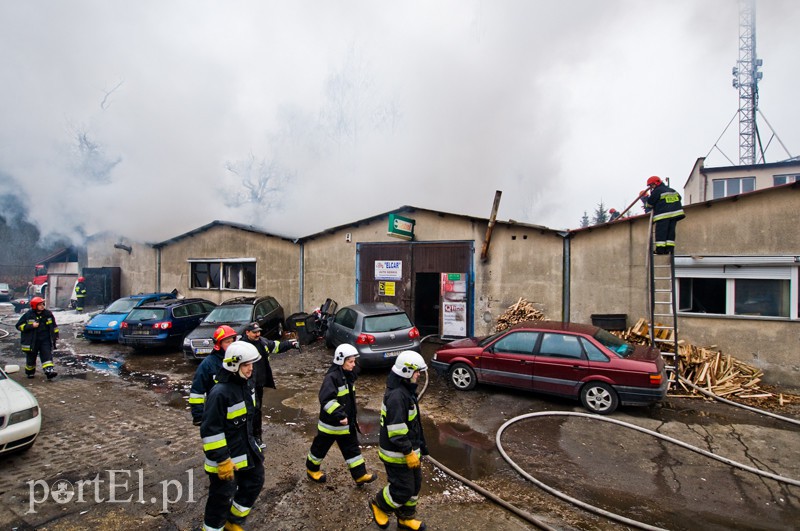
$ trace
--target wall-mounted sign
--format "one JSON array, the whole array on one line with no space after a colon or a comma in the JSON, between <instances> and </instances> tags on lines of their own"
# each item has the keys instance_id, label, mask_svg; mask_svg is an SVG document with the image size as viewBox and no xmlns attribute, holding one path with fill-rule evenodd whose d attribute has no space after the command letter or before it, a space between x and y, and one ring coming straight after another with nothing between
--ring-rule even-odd
<instances>
[{"instance_id":1,"label":"wall-mounted sign","mask_svg":"<svg viewBox=\"0 0 800 531\"><path fill-rule=\"evenodd\" d=\"M375 260L375 280L402 280L402 261L380 260Z\"/></svg>"},{"instance_id":2,"label":"wall-mounted sign","mask_svg":"<svg viewBox=\"0 0 800 531\"><path fill-rule=\"evenodd\" d=\"M379 281L379 295L384 296L395 297L395 287L396 283L392 281Z\"/></svg>"},{"instance_id":3,"label":"wall-mounted sign","mask_svg":"<svg viewBox=\"0 0 800 531\"><path fill-rule=\"evenodd\" d=\"M406 218L396 214L389 214L388 223L388 235L408 240L413 239L414 233L415 220L408 218Z\"/></svg>"}]
</instances>

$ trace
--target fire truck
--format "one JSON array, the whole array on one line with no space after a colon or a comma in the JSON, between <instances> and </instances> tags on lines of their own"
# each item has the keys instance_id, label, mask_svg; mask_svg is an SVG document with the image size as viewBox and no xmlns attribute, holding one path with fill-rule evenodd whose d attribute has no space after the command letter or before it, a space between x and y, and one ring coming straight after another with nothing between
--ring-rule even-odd
<instances>
[{"instance_id":1,"label":"fire truck","mask_svg":"<svg viewBox=\"0 0 800 531\"><path fill-rule=\"evenodd\" d=\"M42 296L43 298L46 291L48 280L47 267L42 264L38 264L35 266L34 277L32 281L34 288L34 292L36 296Z\"/></svg>"}]
</instances>

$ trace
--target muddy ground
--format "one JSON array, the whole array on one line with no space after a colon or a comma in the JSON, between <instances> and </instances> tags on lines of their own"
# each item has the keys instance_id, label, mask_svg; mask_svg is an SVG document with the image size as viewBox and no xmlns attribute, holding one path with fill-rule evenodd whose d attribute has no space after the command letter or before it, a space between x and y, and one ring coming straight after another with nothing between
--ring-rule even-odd
<instances>
[{"instance_id":1,"label":"muddy ground","mask_svg":"<svg viewBox=\"0 0 800 531\"><path fill-rule=\"evenodd\" d=\"M50 383L40 373L31 381L19 373L11 376L37 395L43 414L42 434L27 453L0 457L0 529L141 529L188 530L200 527L207 489L198 430L191 423L186 400L195 366L175 350L139 354L118 344L92 344L77 336L84 318L63 313L62 340L55 358L61 375ZM634 520L669 529L790 529L800 521L800 488L757 476L626 428L581 417L546 417L515 422L501 437L504 450L536 479L573 497ZM386 371L362 372L357 384L364 458L380 480L363 487L355 487L335 447L322 465L330 477L325 485L312 484L305 478L304 460L315 431L318 389L332 353L319 342L271 359L279 389L265 392L266 484L248 522L248 529L303 530L376 529L367 510L367 499L385 485L385 474L377 456L377 423ZM548 411L584 412L576 402L481 386L469 393L456 392L432 372L421 405L431 456L443 465L556 529L616 529L628 527L562 501L523 478L502 458L495 445L495 433L506 420L525 413ZM775 475L800 478L798 426L701 399L671 398L652 408L621 408L612 418L649 428ZM428 462L423 463L424 482L418 513L431 530L537 529L535 525L488 500ZM0 364L22 363L14 316L0 317L0 329L12 332L0 341ZM424 356L429 359L437 345L426 341ZM798 418L800 411L790 405L781 413Z\"/></svg>"}]
</instances>

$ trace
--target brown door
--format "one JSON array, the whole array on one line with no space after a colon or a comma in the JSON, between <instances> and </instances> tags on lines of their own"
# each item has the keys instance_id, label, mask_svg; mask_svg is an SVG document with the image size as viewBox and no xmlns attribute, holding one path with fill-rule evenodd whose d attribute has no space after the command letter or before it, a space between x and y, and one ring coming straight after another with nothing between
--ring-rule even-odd
<instances>
[{"instance_id":1,"label":"brown door","mask_svg":"<svg viewBox=\"0 0 800 531\"><path fill-rule=\"evenodd\" d=\"M411 243L370 243L368 244L359 244L357 254L359 272L358 270L357 300L362 303L379 301L392 303L406 311L413 321L413 311L411 281L413 269Z\"/></svg>"}]
</instances>

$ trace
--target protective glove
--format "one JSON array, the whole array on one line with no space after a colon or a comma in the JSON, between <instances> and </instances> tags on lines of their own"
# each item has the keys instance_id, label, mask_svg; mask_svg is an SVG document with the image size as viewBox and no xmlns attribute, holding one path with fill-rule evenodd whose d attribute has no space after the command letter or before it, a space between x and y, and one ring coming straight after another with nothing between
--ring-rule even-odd
<instances>
[{"instance_id":1,"label":"protective glove","mask_svg":"<svg viewBox=\"0 0 800 531\"><path fill-rule=\"evenodd\" d=\"M300 344L298 340L294 339L292 339L291 341L290 339L291 348L293 348L299 350L300 350Z\"/></svg>"},{"instance_id":2,"label":"protective glove","mask_svg":"<svg viewBox=\"0 0 800 531\"><path fill-rule=\"evenodd\" d=\"M218 472L218 477L222 480L229 481L234 479L234 474L235 466L232 460L229 458L217 464Z\"/></svg>"},{"instance_id":3,"label":"protective glove","mask_svg":"<svg viewBox=\"0 0 800 531\"><path fill-rule=\"evenodd\" d=\"M408 468L414 469L419 468L421 464L420 460L415 451L413 451L410 453L405 455L405 458Z\"/></svg>"}]
</instances>

